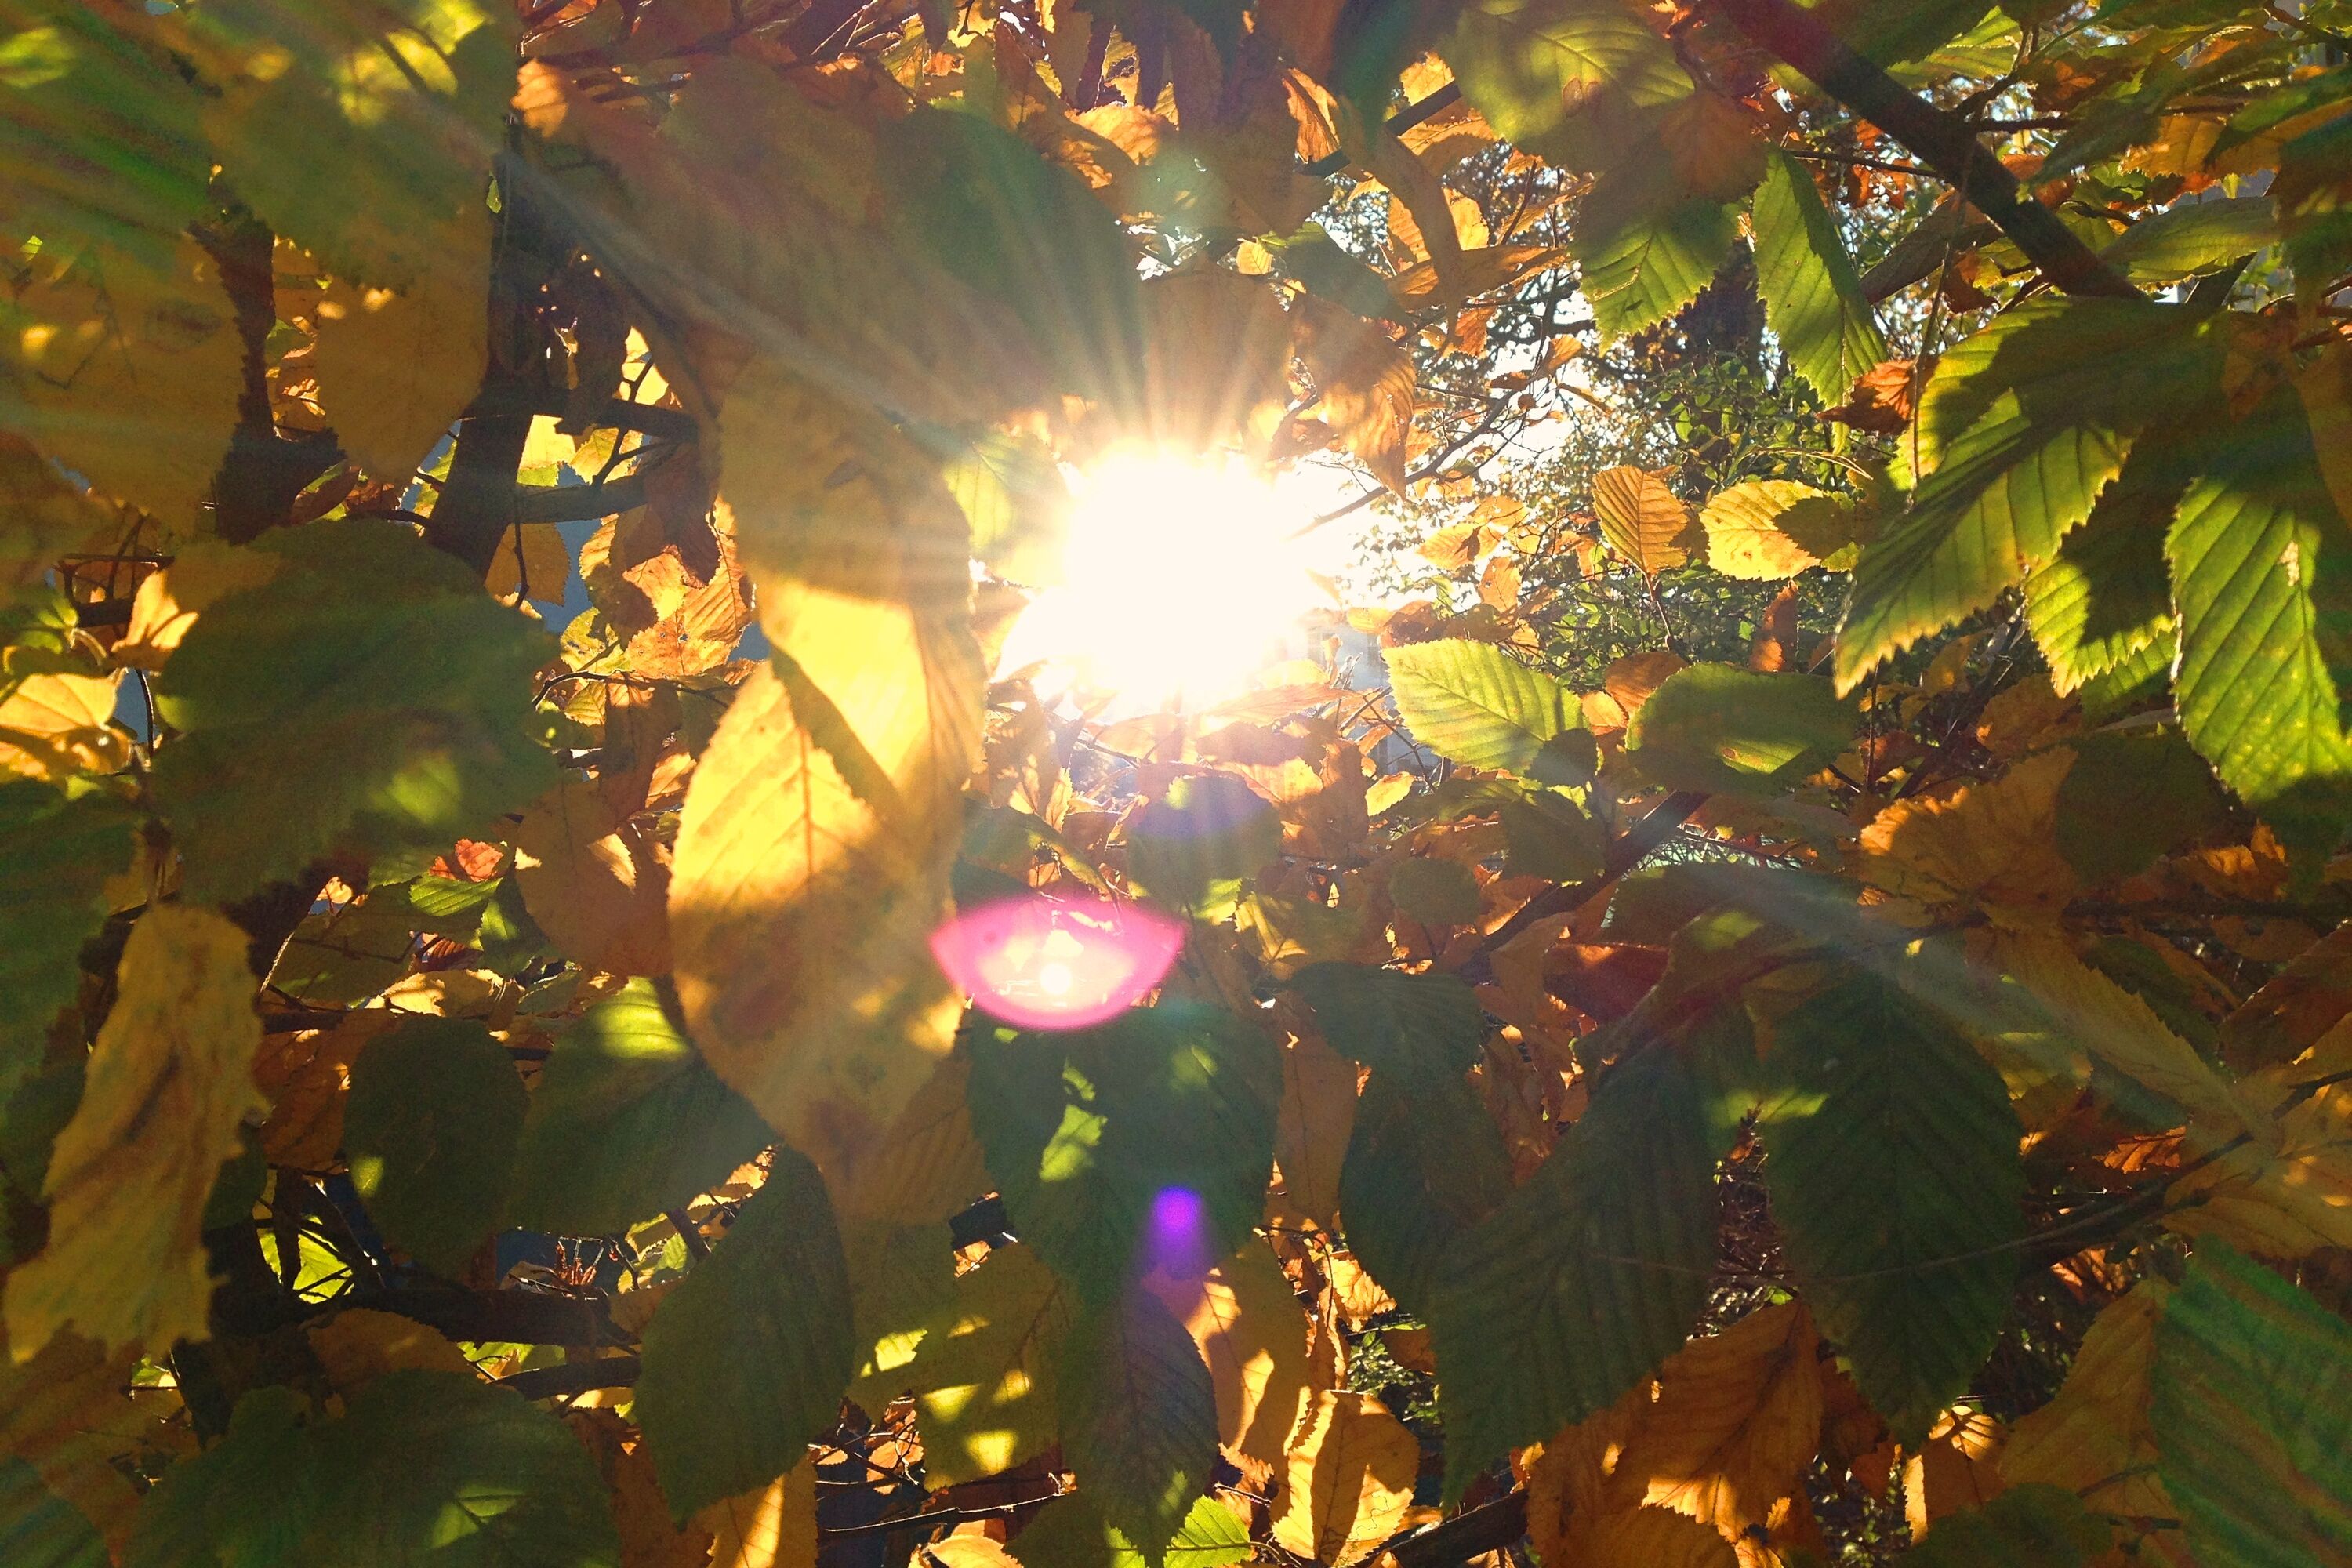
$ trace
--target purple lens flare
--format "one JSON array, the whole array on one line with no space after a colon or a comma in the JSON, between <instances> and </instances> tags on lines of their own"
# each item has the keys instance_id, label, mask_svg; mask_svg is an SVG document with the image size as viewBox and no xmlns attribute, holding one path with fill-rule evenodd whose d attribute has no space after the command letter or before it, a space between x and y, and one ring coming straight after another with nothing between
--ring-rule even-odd
<instances>
[{"instance_id":1,"label":"purple lens flare","mask_svg":"<svg viewBox=\"0 0 2352 1568\"><path fill-rule=\"evenodd\" d=\"M1186 1188L1172 1186L1162 1189L1153 1196L1143 1241L1141 1260L1148 1273L1155 1272L1181 1279L1196 1279L1206 1273L1213 1264L1206 1206L1202 1195Z\"/></svg>"}]
</instances>

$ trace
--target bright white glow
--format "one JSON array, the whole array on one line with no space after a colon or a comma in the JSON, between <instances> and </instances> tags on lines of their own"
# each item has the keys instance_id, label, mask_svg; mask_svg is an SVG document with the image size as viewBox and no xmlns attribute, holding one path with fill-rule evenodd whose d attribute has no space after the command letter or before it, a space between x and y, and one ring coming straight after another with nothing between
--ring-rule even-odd
<instances>
[{"instance_id":1,"label":"bright white glow","mask_svg":"<svg viewBox=\"0 0 2352 1568\"><path fill-rule=\"evenodd\" d=\"M1308 574L1309 563L1330 555L1328 540L1288 541L1315 513L1318 491L1269 482L1242 465L1132 448L1118 451L1075 479L1064 582L1037 595L1009 637L999 667L1008 670L1048 660L1065 687L1118 693L1111 711L1131 713L1171 705L1195 710L1251 689L1253 676L1269 664L1306 652L1298 624L1308 610L1331 603Z\"/></svg>"}]
</instances>

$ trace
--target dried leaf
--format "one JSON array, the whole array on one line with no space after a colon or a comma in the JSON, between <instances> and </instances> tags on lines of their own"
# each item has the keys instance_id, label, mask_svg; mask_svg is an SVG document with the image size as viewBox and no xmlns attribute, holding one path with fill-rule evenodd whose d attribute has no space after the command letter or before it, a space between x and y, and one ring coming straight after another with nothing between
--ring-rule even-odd
<instances>
[{"instance_id":1,"label":"dried leaf","mask_svg":"<svg viewBox=\"0 0 2352 1568\"><path fill-rule=\"evenodd\" d=\"M1323 1390L1312 1395L1289 1449L1283 1504L1274 1520L1274 1538L1282 1547L1302 1557L1342 1566L1365 1555L1394 1531L1410 1503L1420 1463L1420 1447L1410 1430L1370 1394Z\"/></svg>"}]
</instances>

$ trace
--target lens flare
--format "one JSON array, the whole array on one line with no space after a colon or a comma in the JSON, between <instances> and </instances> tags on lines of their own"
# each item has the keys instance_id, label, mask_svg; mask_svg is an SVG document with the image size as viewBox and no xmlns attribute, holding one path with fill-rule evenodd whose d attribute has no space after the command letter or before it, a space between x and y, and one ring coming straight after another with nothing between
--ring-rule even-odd
<instances>
[{"instance_id":1,"label":"lens flare","mask_svg":"<svg viewBox=\"0 0 2352 1568\"><path fill-rule=\"evenodd\" d=\"M1031 1028L1076 1028L1102 1022L1135 1004L1164 977L1183 944L1182 922L1138 906L1103 901L1071 903L1032 894L996 900L958 916L933 931L930 949L942 972L981 1008L1010 1024Z\"/></svg>"},{"instance_id":2,"label":"lens flare","mask_svg":"<svg viewBox=\"0 0 2352 1568\"><path fill-rule=\"evenodd\" d=\"M1213 1261L1209 1245L1205 1203L1199 1194L1179 1186L1161 1189L1153 1196L1143 1247L1143 1260L1149 1272L1158 1272L1179 1279L1194 1279L1207 1271Z\"/></svg>"}]
</instances>

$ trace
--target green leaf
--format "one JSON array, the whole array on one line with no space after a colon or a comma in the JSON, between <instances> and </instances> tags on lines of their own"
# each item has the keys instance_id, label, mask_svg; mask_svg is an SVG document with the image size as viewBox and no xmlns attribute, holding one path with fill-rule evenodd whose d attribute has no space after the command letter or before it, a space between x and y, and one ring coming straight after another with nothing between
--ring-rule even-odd
<instances>
[{"instance_id":1,"label":"green leaf","mask_svg":"<svg viewBox=\"0 0 2352 1568\"><path fill-rule=\"evenodd\" d=\"M1799 784L1851 743L1859 721L1853 707L1837 699L1827 679L1791 673L1764 674L1717 664L1698 664L1678 670L1655 690L1635 714L1627 734L1627 753L1645 778L1670 789L1754 795L1776 793Z\"/></svg>"},{"instance_id":2,"label":"green leaf","mask_svg":"<svg viewBox=\"0 0 2352 1568\"><path fill-rule=\"evenodd\" d=\"M1518 663L1493 644L1463 638L1391 647L1385 656L1397 710L1415 742L1465 767L1527 772L1546 741L1580 724L1571 696L1552 678Z\"/></svg>"},{"instance_id":3,"label":"green leaf","mask_svg":"<svg viewBox=\"0 0 2352 1568\"><path fill-rule=\"evenodd\" d=\"M499 1224L529 1097L505 1049L476 1021L420 1016L370 1042L353 1064L344 1117L344 1142L354 1184L386 1239L436 1272L455 1275Z\"/></svg>"},{"instance_id":4,"label":"green leaf","mask_svg":"<svg viewBox=\"0 0 2352 1568\"><path fill-rule=\"evenodd\" d=\"M2281 387L2236 426L2215 433L2201 473L2183 496L2167 543L2180 624L2180 649L2175 679L2178 709L2189 740L2235 793L2293 847L2331 847L2347 814L2346 782L2352 777L2352 750L2344 732L2345 690L2352 676L2352 537L2325 480L2305 413L2292 387Z\"/></svg>"},{"instance_id":5,"label":"green leaf","mask_svg":"<svg viewBox=\"0 0 2352 1568\"><path fill-rule=\"evenodd\" d=\"M1767 320L1794 367L1826 405L1842 404L1854 381L1886 357L1886 346L1849 253L1807 169L1786 153L1773 151L1752 207L1759 289L1766 304Z\"/></svg>"},{"instance_id":6,"label":"green leaf","mask_svg":"<svg viewBox=\"0 0 2352 1568\"><path fill-rule=\"evenodd\" d=\"M1009 308L1062 376L1065 387L1132 413L1142 395L1132 371L1143 362L1143 311L1136 257L1113 215L1074 173L976 114L923 108L887 124L877 139L879 189L889 191L894 234L905 249L925 257Z\"/></svg>"},{"instance_id":7,"label":"green leaf","mask_svg":"<svg viewBox=\"0 0 2352 1568\"><path fill-rule=\"evenodd\" d=\"M1082 1490L1056 1500L1032 1515L1015 1543L1022 1568L1145 1568L1145 1555L1104 1518L1090 1494ZM1195 1501L1165 1550L1165 1568L1226 1568L1247 1558L1252 1550L1247 1529L1230 1509L1211 1496Z\"/></svg>"},{"instance_id":8,"label":"green leaf","mask_svg":"<svg viewBox=\"0 0 2352 1568\"><path fill-rule=\"evenodd\" d=\"M1398 910L1409 918L1434 927L1468 924L1476 919L1482 907L1478 882L1469 868L1454 861L1428 857L1413 857L1396 863L1389 877L1389 892Z\"/></svg>"},{"instance_id":9,"label":"green leaf","mask_svg":"<svg viewBox=\"0 0 2352 1568\"><path fill-rule=\"evenodd\" d=\"M1099 1026L1060 1034L975 1039L967 1103L1015 1232L1091 1305L1115 1300L1137 1274L1157 1266L1204 1268L1246 1242L1261 1215L1271 1164L1282 1070L1278 1047L1255 1025L1199 1004L1171 1003L1128 1012Z\"/></svg>"},{"instance_id":10,"label":"green leaf","mask_svg":"<svg viewBox=\"0 0 2352 1568\"><path fill-rule=\"evenodd\" d=\"M1279 857L1283 828L1276 808L1236 776L1223 773L1177 777L1161 798L1149 804L1127 824L1128 868L1131 881L1157 901L1202 919L1216 919L1231 910L1245 881Z\"/></svg>"},{"instance_id":11,"label":"green leaf","mask_svg":"<svg viewBox=\"0 0 2352 1568\"><path fill-rule=\"evenodd\" d=\"M78 1109L86 1080L86 1057L71 1057L47 1067L24 1081L0 1103L0 1268L37 1255L47 1238L46 1208L41 1199L56 1139Z\"/></svg>"},{"instance_id":12,"label":"green leaf","mask_svg":"<svg viewBox=\"0 0 2352 1568\"><path fill-rule=\"evenodd\" d=\"M2276 176L2270 192L2278 211L2286 259L2294 274L2298 295L2309 299L2343 272L2352 256L2352 205L2345 199L2352 188L2352 115L2339 116L2294 138L2280 151Z\"/></svg>"},{"instance_id":13,"label":"green leaf","mask_svg":"<svg viewBox=\"0 0 2352 1568\"><path fill-rule=\"evenodd\" d=\"M2211 271L2278 241L2278 227L2274 205L2268 196L2246 196L2206 201L2184 201L2134 226L2101 251L2102 259L2137 283L2163 283Z\"/></svg>"},{"instance_id":14,"label":"green leaf","mask_svg":"<svg viewBox=\"0 0 2352 1568\"><path fill-rule=\"evenodd\" d=\"M0 184L14 235L40 237L47 247L94 241L158 272L169 268L179 235L207 207L211 162L198 128L199 97L160 50L147 49L86 0L9 0L0 6L0 85L9 107L0 122Z\"/></svg>"},{"instance_id":15,"label":"green leaf","mask_svg":"<svg viewBox=\"0 0 2352 1568\"><path fill-rule=\"evenodd\" d=\"M76 1000L81 978L77 958L82 944L99 932L110 909L106 882L130 869L137 848L136 814L123 803L97 793L68 800L48 785L27 779L0 783L0 1101L41 1066L49 1029L60 1010Z\"/></svg>"},{"instance_id":16,"label":"green leaf","mask_svg":"<svg viewBox=\"0 0 2352 1568\"><path fill-rule=\"evenodd\" d=\"M226 596L200 615L156 685L159 712L180 734L156 752L153 793L186 862L185 893L194 900L227 900L293 874L339 842L370 851L443 847L534 797L555 781L555 765L530 738L533 675L554 653L554 642L524 616L492 601L462 564L390 522L336 521L273 531L257 545L286 563L269 583Z\"/></svg>"},{"instance_id":17,"label":"green leaf","mask_svg":"<svg viewBox=\"0 0 2352 1568\"><path fill-rule=\"evenodd\" d=\"M2189 1263L2185 1281L2168 1300L2157 1328L2150 1411L2161 1479L2184 1523L2188 1544L2204 1568L2296 1568L2352 1556L2352 1329L2305 1293L2222 1245L2206 1240Z\"/></svg>"},{"instance_id":18,"label":"green leaf","mask_svg":"<svg viewBox=\"0 0 2352 1568\"><path fill-rule=\"evenodd\" d=\"M0 1560L14 1568L109 1568L111 1560L103 1539L87 1518L44 1485L37 1472L22 1458L0 1456Z\"/></svg>"},{"instance_id":19,"label":"green leaf","mask_svg":"<svg viewBox=\"0 0 2352 1568\"><path fill-rule=\"evenodd\" d=\"M1404 321L1410 314L1399 302L1386 277L1334 240L1319 224L1309 221L1289 235L1261 240L1273 254L1284 275L1300 284L1315 296L1370 319Z\"/></svg>"},{"instance_id":20,"label":"green leaf","mask_svg":"<svg viewBox=\"0 0 2352 1568\"><path fill-rule=\"evenodd\" d=\"M1571 247L1581 269L1581 282L1605 343L1664 322L1694 300L1716 274L1738 237L1737 207L1710 198L1663 195L1647 186L1651 173L1617 172L1604 176L1579 207Z\"/></svg>"},{"instance_id":21,"label":"green leaf","mask_svg":"<svg viewBox=\"0 0 2352 1568\"><path fill-rule=\"evenodd\" d=\"M1375 1068L1357 1104L1338 1190L1347 1243L1363 1266L1397 1300L1416 1311L1425 1311L1445 1272L1447 1250L1456 1239L1496 1210L1512 1192L1510 1163L1491 1114L1459 1072L1436 1073L1424 1065L1402 1072Z\"/></svg>"},{"instance_id":22,"label":"green leaf","mask_svg":"<svg viewBox=\"0 0 2352 1568\"><path fill-rule=\"evenodd\" d=\"M1864 549L1856 566L1853 596L1838 636L1835 669L1840 690L1849 690L1880 662L1927 635L1987 605L2050 559L2066 533L2087 517L2101 490L2116 477L2138 430L2158 414L2191 405L2218 388L2219 353L2206 318L2184 307L2091 298L2022 305L1952 351L1928 385L1916 425L1922 477L1901 520Z\"/></svg>"},{"instance_id":23,"label":"green leaf","mask_svg":"<svg viewBox=\"0 0 2352 1568\"><path fill-rule=\"evenodd\" d=\"M1062 580L1062 552L1071 499L1068 488L1048 446L1035 437L992 431L959 449L941 468L941 478L970 522L972 557L989 565L999 577L1030 586L1044 586Z\"/></svg>"},{"instance_id":24,"label":"green leaf","mask_svg":"<svg viewBox=\"0 0 2352 1568\"><path fill-rule=\"evenodd\" d=\"M993 1247L982 1264L954 1279L949 1300L908 1330L876 1345L872 1366L862 1371L849 1395L873 1410L908 1392L915 1395L925 1447L926 1477L934 1487L950 1486L1003 1473L1049 1447L1060 1436L1057 1390L1072 1309L1069 1291L1028 1245Z\"/></svg>"},{"instance_id":25,"label":"green leaf","mask_svg":"<svg viewBox=\"0 0 2352 1568\"><path fill-rule=\"evenodd\" d=\"M1827 1336L1842 1348L1864 1394L1904 1442L1916 1444L1983 1363L2006 1318L2019 1258L2009 1247L2022 1236L2020 1131L2001 1079L1965 1038L1884 979L1864 975L1845 978L1801 1004L1776 1025L1772 1063L1790 1087L1768 1110L1766 1186L1801 1288Z\"/></svg>"},{"instance_id":26,"label":"green leaf","mask_svg":"<svg viewBox=\"0 0 2352 1568\"><path fill-rule=\"evenodd\" d=\"M1454 71L1464 95L1505 141L1540 155L1554 153L1579 110L1604 97L1618 110L1656 108L1688 96L1694 88L1667 42L1622 0L1477 0L1461 10L1451 42L1440 51Z\"/></svg>"},{"instance_id":27,"label":"green leaf","mask_svg":"<svg viewBox=\"0 0 2352 1568\"><path fill-rule=\"evenodd\" d=\"M654 982L637 978L561 1034L532 1092L516 1157L509 1217L515 1225L568 1235L610 1235L709 1189L775 1140L751 1108L718 1079L666 1012Z\"/></svg>"},{"instance_id":28,"label":"green leaf","mask_svg":"<svg viewBox=\"0 0 2352 1568\"><path fill-rule=\"evenodd\" d=\"M1152 1568L1163 1563L1167 1548L1208 1486L1219 1456L1214 1388L1207 1366L1189 1332L1155 1294L1138 1286L1081 1318L1066 1343L1060 1388L1064 1458L1076 1473L1083 1494L1094 1498L1106 1523L1130 1541Z\"/></svg>"},{"instance_id":29,"label":"green leaf","mask_svg":"<svg viewBox=\"0 0 2352 1568\"><path fill-rule=\"evenodd\" d=\"M320 1500L307 1552L286 1568L619 1568L620 1551L603 1484L586 1450L562 1423L512 1394L453 1372L399 1370L382 1374L351 1397L347 1416L317 1429Z\"/></svg>"},{"instance_id":30,"label":"green leaf","mask_svg":"<svg viewBox=\"0 0 2352 1568\"><path fill-rule=\"evenodd\" d=\"M1504 1454L1608 1406L1684 1342L1709 1295L1717 1224L1714 1169L1718 1155L1690 1066L1675 1051L1654 1048L1621 1064L1597 1089L1584 1115L1563 1134L1541 1167L1488 1218L1454 1242L1426 1313L1444 1377L1438 1394L1445 1435L1445 1492L1450 1500Z\"/></svg>"},{"instance_id":31,"label":"green leaf","mask_svg":"<svg viewBox=\"0 0 2352 1568\"><path fill-rule=\"evenodd\" d=\"M2025 578L2023 594L2026 619L2050 667L2053 684L2066 695L2142 651L2162 644L2168 651L2176 631L2163 540L2189 475L2181 456L2191 438L2160 428L2148 441L2137 444L2115 481L2101 494L2086 521L2065 535L2050 561Z\"/></svg>"},{"instance_id":32,"label":"green leaf","mask_svg":"<svg viewBox=\"0 0 2352 1568\"><path fill-rule=\"evenodd\" d=\"M833 1425L857 1360L851 1293L841 1240L822 1179L803 1157L781 1146L767 1182L744 1204L728 1235L662 1303L645 1334L635 1414L645 1430L664 1495L679 1520L723 1498L761 1488L803 1460L807 1447Z\"/></svg>"},{"instance_id":33,"label":"green leaf","mask_svg":"<svg viewBox=\"0 0 2352 1568\"><path fill-rule=\"evenodd\" d=\"M2339 67L2293 81L2261 97L2231 118L2214 147L2214 157L2273 128L2316 110L2352 98L2352 68Z\"/></svg>"},{"instance_id":34,"label":"green leaf","mask_svg":"<svg viewBox=\"0 0 2352 1568\"><path fill-rule=\"evenodd\" d=\"M1351 963L1322 963L1299 970L1291 984L1312 1007L1328 1044L1358 1062L1403 1077L1459 1075L1476 1064L1486 1031L1485 1016L1470 986L1457 976L1435 973L1415 974Z\"/></svg>"},{"instance_id":35,"label":"green leaf","mask_svg":"<svg viewBox=\"0 0 2352 1568\"><path fill-rule=\"evenodd\" d=\"M518 24L512 9L487 0L394 0L362 7L313 5L305 0L210 0L183 14L189 35L210 52L203 63L222 89L206 102L205 124L234 190L276 232L306 247L337 276L399 289L408 288L443 260L436 253L452 222L485 199L491 160L514 89Z\"/></svg>"},{"instance_id":36,"label":"green leaf","mask_svg":"<svg viewBox=\"0 0 2352 1568\"><path fill-rule=\"evenodd\" d=\"M2058 790L2055 834L2059 851L2087 887L2137 875L2165 852L2224 823L2229 809L2207 766L2179 732L2168 728L2096 731L2072 742L2076 757Z\"/></svg>"},{"instance_id":37,"label":"green leaf","mask_svg":"<svg viewBox=\"0 0 2352 1568\"><path fill-rule=\"evenodd\" d=\"M2114 1534L2105 1521L2091 1514L2072 1492L2052 1485L2032 1483L2011 1487L1981 1507L1939 1517L1927 1541L1894 1560L1904 1568L2082 1568L2108 1553Z\"/></svg>"}]
</instances>

